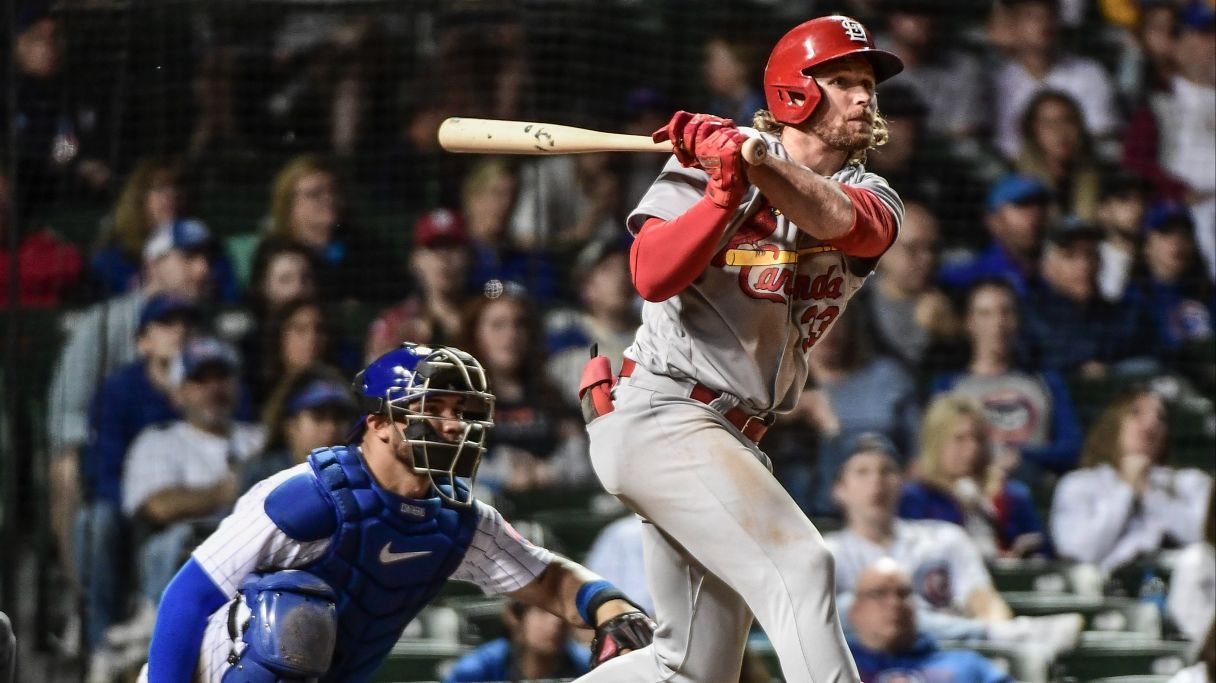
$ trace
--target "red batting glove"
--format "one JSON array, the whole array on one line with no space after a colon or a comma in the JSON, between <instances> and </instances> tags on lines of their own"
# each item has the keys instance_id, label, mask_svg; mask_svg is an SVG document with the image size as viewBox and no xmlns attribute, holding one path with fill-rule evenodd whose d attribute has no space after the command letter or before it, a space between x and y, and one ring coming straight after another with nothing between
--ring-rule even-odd
<instances>
[{"instance_id":1,"label":"red batting glove","mask_svg":"<svg viewBox=\"0 0 1216 683\"><path fill-rule=\"evenodd\" d=\"M677 111L667 125L652 134L652 139L657 142L669 140L673 142L673 150L679 162L686 167L697 165L697 146L714 132L723 128L736 128L732 120L706 114L694 114L684 111Z\"/></svg>"},{"instance_id":2,"label":"red batting glove","mask_svg":"<svg viewBox=\"0 0 1216 683\"><path fill-rule=\"evenodd\" d=\"M719 207L732 209L738 207L747 191L748 183L741 148L748 137L734 128L719 128L699 143L697 160L699 164L709 175L709 181L706 188L706 196Z\"/></svg>"}]
</instances>

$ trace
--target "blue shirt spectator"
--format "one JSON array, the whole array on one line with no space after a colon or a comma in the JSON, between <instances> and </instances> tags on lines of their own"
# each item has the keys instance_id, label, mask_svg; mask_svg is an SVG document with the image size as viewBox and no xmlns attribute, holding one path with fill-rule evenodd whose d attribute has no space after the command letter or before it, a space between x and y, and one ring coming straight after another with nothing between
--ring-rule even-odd
<instances>
[{"instance_id":1,"label":"blue shirt spectator","mask_svg":"<svg viewBox=\"0 0 1216 683\"><path fill-rule=\"evenodd\" d=\"M940 683L1011 683L1013 679L987 659L975 652L966 650L944 650L929 635L921 635L913 645L905 651L893 654L870 650L852 638L848 642L863 683L879 683L894 675L904 675L903 680L922 680Z\"/></svg>"},{"instance_id":2,"label":"blue shirt spectator","mask_svg":"<svg viewBox=\"0 0 1216 683\"><path fill-rule=\"evenodd\" d=\"M921 632L918 625L915 593L910 577L897 561L888 557L880 559L863 570L857 578L852 602L847 611L851 631L848 637L848 644L863 683L882 683L895 680L921 680L936 683L1012 683L1012 678L975 652L943 650L932 637Z\"/></svg>"},{"instance_id":3,"label":"blue shirt spectator","mask_svg":"<svg viewBox=\"0 0 1216 683\"><path fill-rule=\"evenodd\" d=\"M1040 367L1065 373L1079 371L1088 376L1101 376L1111 364L1137 357L1150 357L1156 352L1156 341L1146 311L1132 299L1116 304L1102 300L1097 282L1099 259L1097 246L1102 234L1096 228L1079 222L1065 222L1050 231L1042 256L1041 280L1029 295L1028 328L1038 348Z\"/></svg>"},{"instance_id":4,"label":"blue shirt spectator","mask_svg":"<svg viewBox=\"0 0 1216 683\"><path fill-rule=\"evenodd\" d=\"M1037 179L1019 175L1009 175L995 182L988 195L986 225L992 239L988 247L978 254L966 259L947 261L940 271L940 282L948 288L967 289L980 280L994 278L1006 278L1020 296L1024 295L1038 271L1037 259L1042 242L1046 218L1046 208L1050 195L1049 189Z\"/></svg>"},{"instance_id":5,"label":"blue shirt spectator","mask_svg":"<svg viewBox=\"0 0 1216 683\"><path fill-rule=\"evenodd\" d=\"M569 638L569 627L557 617L541 609L510 601L504 610L503 617L509 636L488 642L459 659L445 679L443 683L475 683L540 679L565 679L577 677L588 672L590 655L588 649Z\"/></svg>"},{"instance_id":6,"label":"blue shirt spectator","mask_svg":"<svg viewBox=\"0 0 1216 683\"><path fill-rule=\"evenodd\" d=\"M1044 541L1037 549L1039 554L1048 555L1053 554L1046 539L1046 531L1039 517L1029 488L1021 482L1008 479L1001 487L992 501L995 509L997 540L1007 547L1013 547L1017 538L1029 534L1036 534ZM933 519L966 526L966 512L958 497L922 481L913 481L905 484L902 493L898 513L901 518L910 520Z\"/></svg>"}]
</instances>

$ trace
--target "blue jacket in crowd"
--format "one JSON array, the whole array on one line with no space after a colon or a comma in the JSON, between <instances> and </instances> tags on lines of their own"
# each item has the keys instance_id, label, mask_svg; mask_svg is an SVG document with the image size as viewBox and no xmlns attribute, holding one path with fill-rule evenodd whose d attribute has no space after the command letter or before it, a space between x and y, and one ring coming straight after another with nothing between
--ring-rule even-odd
<instances>
[{"instance_id":1,"label":"blue jacket in crowd","mask_svg":"<svg viewBox=\"0 0 1216 683\"><path fill-rule=\"evenodd\" d=\"M176 419L180 416L168 396L152 383L147 374L146 361L141 359L119 368L106 379L95 397L90 410L90 433L81 460L81 471L89 500L101 498L121 507L121 489L125 457L132 443L144 428L157 423Z\"/></svg>"},{"instance_id":2,"label":"blue jacket in crowd","mask_svg":"<svg viewBox=\"0 0 1216 683\"><path fill-rule=\"evenodd\" d=\"M1085 306L1061 295L1042 283L1033 288L1030 299L1032 305L1027 307L1027 326L1038 352L1038 367L1066 373L1073 372L1090 360L1110 364L1129 359L1154 357L1158 351L1156 335L1142 303L1131 297L1119 303L1111 303L1096 297Z\"/></svg>"},{"instance_id":3,"label":"blue jacket in crowd","mask_svg":"<svg viewBox=\"0 0 1216 683\"><path fill-rule=\"evenodd\" d=\"M949 262L943 265L939 272L939 282L947 288L964 291L979 281L994 278L1007 280L1019 297L1025 297L1029 289L1030 281L1004 247L994 240L989 246L973 257L956 262Z\"/></svg>"},{"instance_id":4,"label":"blue jacket in crowd","mask_svg":"<svg viewBox=\"0 0 1216 683\"><path fill-rule=\"evenodd\" d=\"M848 643L858 668L862 683L882 683L886 681L924 681L928 683L1013 683L1013 678L1001 671L991 662L975 652L958 650L942 650L930 636L921 635L908 651L897 655L870 651L854 638L849 638Z\"/></svg>"},{"instance_id":5,"label":"blue jacket in crowd","mask_svg":"<svg viewBox=\"0 0 1216 683\"><path fill-rule=\"evenodd\" d=\"M996 526L998 546L1007 549L1018 536L1033 533L1041 534L1045 542L1038 554L1051 557L1053 552L1045 529L1039 517L1029 488L1020 481L1008 480L994 503L997 515ZM900 518L912 520L930 519L950 522L960 526L964 525L964 510L955 497L925 482L912 481L905 484L902 491L898 512Z\"/></svg>"},{"instance_id":6,"label":"blue jacket in crowd","mask_svg":"<svg viewBox=\"0 0 1216 683\"><path fill-rule=\"evenodd\" d=\"M460 658L445 679L443 683L465 683L511 681L520 679L513 660L511 644L506 638L499 638L482 645ZM566 641L566 659L554 678L576 677L588 672L589 653L586 648L572 641Z\"/></svg>"}]
</instances>

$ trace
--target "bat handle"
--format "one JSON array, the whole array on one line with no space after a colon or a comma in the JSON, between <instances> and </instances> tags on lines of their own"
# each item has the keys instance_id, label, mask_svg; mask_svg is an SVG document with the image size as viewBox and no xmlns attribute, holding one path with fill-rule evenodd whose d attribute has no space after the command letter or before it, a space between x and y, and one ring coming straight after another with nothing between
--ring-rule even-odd
<instances>
[{"instance_id":1,"label":"bat handle","mask_svg":"<svg viewBox=\"0 0 1216 683\"><path fill-rule=\"evenodd\" d=\"M767 146L763 140L758 138L750 138L742 145L741 152L744 159L749 165L759 165L763 164L768 154Z\"/></svg>"}]
</instances>

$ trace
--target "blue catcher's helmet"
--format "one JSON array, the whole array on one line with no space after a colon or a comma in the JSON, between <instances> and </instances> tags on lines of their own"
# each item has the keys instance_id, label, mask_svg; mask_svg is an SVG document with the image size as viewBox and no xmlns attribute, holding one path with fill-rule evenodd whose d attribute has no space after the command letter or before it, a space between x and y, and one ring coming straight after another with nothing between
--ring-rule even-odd
<instances>
[{"instance_id":1,"label":"blue catcher's helmet","mask_svg":"<svg viewBox=\"0 0 1216 683\"><path fill-rule=\"evenodd\" d=\"M441 497L460 505L471 505L473 484L493 421L494 396L489 392L485 371L477 360L467 353L451 347L430 347L408 343L376 359L355 377L353 386L365 415L376 414L386 415L403 425L403 436L411 448L414 472L428 476L434 489ZM426 404L438 396L453 396L458 400L456 417L437 415ZM437 422L458 419L463 429L460 437L450 442L435 426ZM468 479L468 491L458 489L453 480L458 477ZM448 484L450 494L437 484Z\"/></svg>"}]
</instances>

